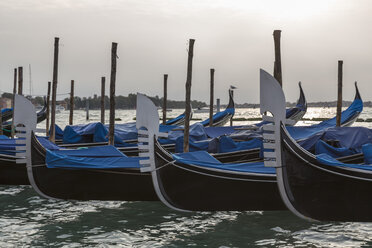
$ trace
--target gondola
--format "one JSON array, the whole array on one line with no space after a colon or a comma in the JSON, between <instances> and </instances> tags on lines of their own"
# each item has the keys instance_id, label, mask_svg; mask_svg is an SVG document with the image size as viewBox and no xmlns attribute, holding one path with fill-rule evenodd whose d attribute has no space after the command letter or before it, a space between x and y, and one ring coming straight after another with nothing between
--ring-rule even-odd
<instances>
[{"instance_id":1,"label":"gondola","mask_svg":"<svg viewBox=\"0 0 372 248\"><path fill-rule=\"evenodd\" d=\"M141 170L146 173L151 172L155 190L160 200L167 206L173 209L183 211L227 211L260 210L285 210L287 209L280 197L276 181L275 169L263 166L267 162L256 162L233 164L224 164L214 158L205 152L193 152L181 154L171 154L161 147L158 141L157 136L166 134L159 133L158 128L154 123L157 123L156 108L150 101L143 96L138 95L138 98L141 102L137 104L138 108L142 108L145 113L141 114L137 114L137 129L142 127L147 131L140 131L147 143L148 153L143 153L150 158L141 164ZM276 81L277 86L274 90L268 91L272 94L277 95L276 91L283 93L278 83ZM261 89L261 104L264 106L269 97L262 98L263 91ZM353 160L353 158L347 157L339 159L342 161ZM261 77L261 84L265 84L265 77ZM147 118L155 119L153 123ZM262 71L261 74L268 74ZM270 147L265 144L265 148ZM264 135L264 139L268 138ZM150 112L152 108L152 115Z\"/></svg>"},{"instance_id":2,"label":"gondola","mask_svg":"<svg viewBox=\"0 0 372 248\"><path fill-rule=\"evenodd\" d=\"M22 125L23 127L16 127L19 136L25 139L20 139L19 143L25 145L19 147L24 151L21 153L17 153L17 163L27 163L27 173L30 183L37 193L44 197L51 198L81 200L126 200L133 201L140 200L149 201L158 200L153 189L150 175L145 175L139 172L139 159L128 158L112 146L95 147L90 149L56 151L46 150L33 133L36 126L36 117L32 113L34 106L21 96L16 95L17 110L15 113L15 120L16 126ZM64 166L59 167L60 156L71 159L67 165L63 159ZM47 167L46 163L51 157L54 162L54 168ZM83 168L79 167L83 164Z\"/></svg>"},{"instance_id":3,"label":"gondola","mask_svg":"<svg viewBox=\"0 0 372 248\"><path fill-rule=\"evenodd\" d=\"M225 110L217 113L213 115L212 120L213 118L213 127L218 127L223 126L231 120L229 119L232 119L235 113L235 109L233 97L233 92L230 88L229 90L229 102ZM209 126L210 123L209 118L205 120L200 123L204 126Z\"/></svg>"},{"instance_id":4,"label":"gondola","mask_svg":"<svg viewBox=\"0 0 372 248\"><path fill-rule=\"evenodd\" d=\"M339 161L326 154L314 155L310 153L303 148L292 138L284 124L285 120L284 108L285 100L284 94L277 94L275 98L267 101L269 103L261 107L261 112L270 111L273 116L270 121L275 124L270 126L265 126L266 134L266 142L265 147L271 150L264 151L265 166L270 167L275 167L276 171L278 188L283 201L288 209L301 218L308 220L331 221L372 221L372 215L371 211L372 201L370 197L372 192L372 166L363 164L343 161ZM364 158L367 162L371 163L372 149L371 143L363 146ZM275 80L271 80L268 89L277 87Z\"/></svg>"},{"instance_id":5,"label":"gondola","mask_svg":"<svg viewBox=\"0 0 372 248\"><path fill-rule=\"evenodd\" d=\"M167 121L166 121L165 125L172 125L179 126L184 125L185 121L185 113L183 113L178 116L174 118ZM191 111L191 115L190 120L192 117L192 113Z\"/></svg>"},{"instance_id":6,"label":"gondola","mask_svg":"<svg viewBox=\"0 0 372 248\"><path fill-rule=\"evenodd\" d=\"M29 184L28 178L26 177L24 172L25 164L15 164L15 156L11 154L4 157L0 157L0 164L4 165L0 169L5 180L0 180L0 184L13 184L11 185ZM218 159L221 163L241 162L248 162L260 160L260 148L253 148L255 149L233 151L229 152L218 153L212 154L214 158ZM87 147L108 144L105 142L98 142L93 143L68 144L60 145L66 148L70 148ZM119 150L128 156L138 156L139 151L137 145L132 147L118 147ZM12 180L15 179L18 177L6 177L8 169L16 170L18 175L21 180ZM161 145L169 152L174 152L174 145L165 145ZM356 117L349 108L342 113L350 112L348 116L352 116ZM356 160L361 155L352 156L351 160ZM360 96L357 90L357 97L360 101ZM7 169L7 165L13 167ZM359 109L353 108L353 112L354 111ZM351 106L355 106L354 102Z\"/></svg>"},{"instance_id":7,"label":"gondola","mask_svg":"<svg viewBox=\"0 0 372 248\"><path fill-rule=\"evenodd\" d=\"M295 107L287 109L286 112L286 118L295 121L296 123L306 114L307 108L307 102L302 87L301 82L299 82L300 95L295 106Z\"/></svg>"},{"instance_id":8,"label":"gondola","mask_svg":"<svg viewBox=\"0 0 372 248\"><path fill-rule=\"evenodd\" d=\"M322 221L372 221L372 215L371 211L372 203L371 197L372 191L372 168L370 164L365 165L353 163L342 163L325 154L315 155L308 152L298 145L288 134L284 126L280 124L281 148L279 151L281 154L281 166L277 168L278 182L282 197L288 208L292 210L295 214L305 219L310 219Z\"/></svg>"},{"instance_id":9,"label":"gondola","mask_svg":"<svg viewBox=\"0 0 372 248\"><path fill-rule=\"evenodd\" d=\"M45 99L44 100L44 105L42 109L38 112L37 113L37 123L39 123L45 120L46 119L47 111L47 103ZM4 135L9 136L7 137L11 136L11 122L7 121L6 122L3 118L3 131ZM9 119L8 120L12 118L13 114L13 111L11 111L11 115Z\"/></svg>"},{"instance_id":10,"label":"gondola","mask_svg":"<svg viewBox=\"0 0 372 248\"><path fill-rule=\"evenodd\" d=\"M302 88L301 82L299 82L298 86L299 84L300 95L295 106L295 107L290 108L286 109L286 119L294 120L292 121L293 125L297 123L306 113L307 109L307 103L305 95ZM259 127L260 127L264 125L270 123L266 121L263 121L255 124L253 125ZM355 93L358 94L360 93Z\"/></svg>"}]
</instances>

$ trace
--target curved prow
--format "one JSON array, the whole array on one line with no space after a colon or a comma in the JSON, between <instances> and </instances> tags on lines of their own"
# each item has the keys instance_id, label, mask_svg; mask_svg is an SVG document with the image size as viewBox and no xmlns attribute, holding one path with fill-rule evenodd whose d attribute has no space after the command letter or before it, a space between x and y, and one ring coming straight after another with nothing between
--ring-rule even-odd
<instances>
[{"instance_id":1,"label":"curved prow","mask_svg":"<svg viewBox=\"0 0 372 248\"><path fill-rule=\"evenodd\" d=\"M27 166L31 165L31 133L36 130L37 119L34 105L26 98L20 95L15 95L14 100L14 124L16 131L16 136L22 139L16 139L16 143L26 145L17 147L17 151L19 149L22 151L19 153L17 153L17 157L16 163L27 163Z\"/></svg>"},{"instance_id":2,"label":"curved prow","mask_svg":"<svg viewBox=\"0 0 372 248\"><path fill-rule=\"evenodd\" d=\"M226 108L226 109L230 108L234 108L234 103L233 94L233 90L231 89L229 89L229 102Z\"/></svg>"},{"instance_id":3,"label":"curved prow","mask_svg":"<svg viewBox=\"0 0 372 248\"><path fill-rule=\"evenodd\" d=\"M354 100L358 99L362 100L360 94L357 84L357 82L355 82L355 89L356 91Z\"/></svg>"},{"instance_id":4,"label":"curved prow","mask_svg":"<svg viewBox=\"0 0 372 248\"><path fill-rule=\"evenodd\" d=\"M159 133L159 116L157 108L153 102L143 94L137 93L136 123L136 127L138 131L138 142L144 144L138 146L140 152L139 156L147 159L145 159L140 161L141 169L142 172L147 172L155 170L154 151L154 139L158 137L167 137L167 133Z\"/></svg>"},{"instance_id":5,"label":"curved prow","mask_svg":"<svg viewBox=\"0 0 372 248\"><path fill-rule=\"evenodd\" d=\"M305 95L303 91L301 82L299 82L300 95L298 100L296 104L298 106L304 106L305 110L307 109L307 103Z\"/></svg>"},{"instance_id":6,"label":"curved prow","mask_svg":"<svg viewBox=\"0 0 372 248\"><path fill-rule=\"evenodd\" d=\"M159 117L157 109L153 102L143 94L137 93L136 126L138 130L138 136L139 134L138 142L143 142L143 144L138 146L140 151L139 156L144 158L144 160L140 160L141 172L150 172L152 178L154 189L160 201L161 201L167 206L175 210L184 211L184 210L176 208L170 204L168 202L164 197L160 188L161 187L159 183L158 178L155 161L155 140L159 137L167 137L168 133L159 133Z\"/></svg>"},{"instance_id":7,"label":"curved prow","mask_svg":"<svg viewBox=\"0 0 372 248\"><path fill-rule=\"evenodd\" d=\"M285 97L282 89L276 79L264 70L260 68L260 111L263 115L263 119L267 119L272 122L275 119L280 121L285 119ZM274 119L270 118L266 115L267 112L271 112Z\"/></svg>"},{"instance_id":8,"label":"curved prow","mask_svg":"<svg viewBox=\"0 0 372 248\"><path fill-rule=\"evenodd\" d=\"M46 97L44 97L44 105L42 109L37 113L37 123L39 123L45 120L46 118L47 112L46 114L47 110L47 104Z\"/></svg>"},{"instance_id":9,"label":"curved prow","mask_svg":"<svg viewBox=\"0 0 372 248\"><path fill-rule=\"evenodd\" d=\"M285 190L282 167L281 144L281 134L280 132L282 124L291 124L292 120L286 120L285 99L284 93L277 80L268 73L261 69L260 72L260 111L263 116L263 120L271 122L271 123L263 126L264 165L270 167L276 167L277 181L279 191L283 201L289 210L297 216L304 218L304 216L295 209L289 200ZM265 115L268 111L273 115L272 117Z\"/></svg>"}]
</instances>

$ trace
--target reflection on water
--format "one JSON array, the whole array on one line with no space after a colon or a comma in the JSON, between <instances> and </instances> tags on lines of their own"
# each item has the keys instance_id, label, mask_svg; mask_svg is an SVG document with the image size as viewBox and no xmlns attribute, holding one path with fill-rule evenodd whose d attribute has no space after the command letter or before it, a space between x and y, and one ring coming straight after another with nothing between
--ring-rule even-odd
<instances>
[{"instance_id":1,"label":"reflection on water","mask_svg":"<svg viewBox=\"0 0 372 248\"><path fill-rule=\"evenodd\" d=\"M0 247L44 247L48 246L59 247L90 247L94 246L105 247L111 246L126 247L250 247L349 247L372 246L372 223L311 223L303 221L286 211L276 212L208 212L180 213L169 209L158 202L108 202L92 201L84 202L51 200L41 198L28 186L0 186ZM319 117L332 117L335 112L333 108L325 109L309 108L306 118ZM121 118L120 124L133 120L135 110L117 111L116 117ZM238 109L236 117L259 117L259 109ZM64 111L57 116L57 124L64 127L68 118L68 112ZM75 123L85 123L85 111L75 111ZM90 121L99 121L99 111L90 111ZM372 110L367 108L360 118L367 118L372 115ZM168 113L169 117L175 117L184 110L174 110ZM194 118L206 118L209 113L194 114ZM357 123L365 126L370 127L370 123ZM236 122L240 125L253 122ZM315 122L307 122L302 124L308 125ZM41 128L46 125L41 123Z\"/></svg>"}]
</instances>

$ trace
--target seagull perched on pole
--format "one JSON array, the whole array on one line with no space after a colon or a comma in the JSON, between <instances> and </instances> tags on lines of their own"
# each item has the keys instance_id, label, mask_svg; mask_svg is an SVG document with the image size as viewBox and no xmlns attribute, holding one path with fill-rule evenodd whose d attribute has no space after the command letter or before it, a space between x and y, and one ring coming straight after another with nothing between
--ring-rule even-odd
<instances>
[{"instance_id":1,"label":"seagull perched on pole","mask_svg":"<svg viewBox=\"0 0 372 248\"><path fill-rule=\"evenodd\" d=\"M230 89L236 89L238 88L232 85L230 85Z\"/></svg>"}]
</instances>

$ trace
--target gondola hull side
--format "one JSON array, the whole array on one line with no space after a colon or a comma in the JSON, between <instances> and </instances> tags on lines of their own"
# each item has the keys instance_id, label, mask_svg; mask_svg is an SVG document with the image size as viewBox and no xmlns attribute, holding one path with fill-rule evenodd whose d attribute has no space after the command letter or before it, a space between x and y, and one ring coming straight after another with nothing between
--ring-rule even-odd
<instances>
[{"instance_id":1,"label":"gondola hull side","mask_svg":"<svg viewBox=\"0 0 372 248\"><path fill-rule=\"evenodd\" d=\"M282 140L282 166L283 182L287 197L293 207L304 216L313 219L323 221L372 221L372 214L371 210L372 202L372 173L365 173L359 170L348 169L335 166L330 166L322 164L313 156L309 154L292 141L282 126L281 130Z\"/></svg>"},{"instance_id":2,"label":"gondola hull side","mask_svg":"<svg viewBox=\"0 0 372 248\"><path fill-rule=\"evenodd\" d=\"M167 202L166 204L178 209L192 211L233 211L266 210L286 210L276 186L276 179L275 175L258 175L227 172L205 168L193 165L189 165L178 163L174 163L172 157L156 142L155 149L155 157L157 185L163 197Z\"/></svg>"}]
</instances>

